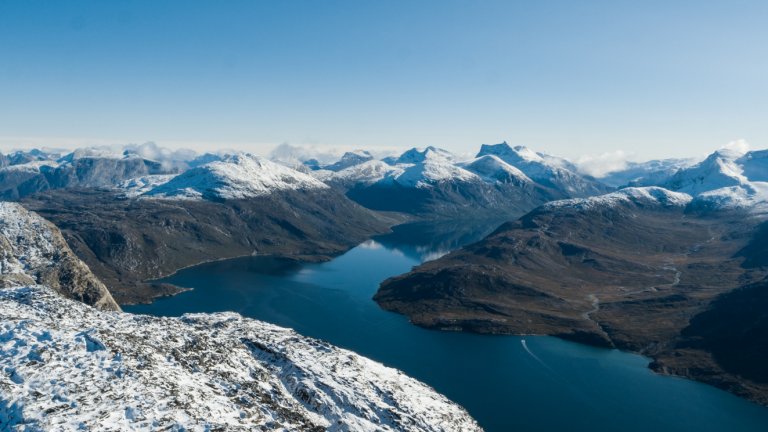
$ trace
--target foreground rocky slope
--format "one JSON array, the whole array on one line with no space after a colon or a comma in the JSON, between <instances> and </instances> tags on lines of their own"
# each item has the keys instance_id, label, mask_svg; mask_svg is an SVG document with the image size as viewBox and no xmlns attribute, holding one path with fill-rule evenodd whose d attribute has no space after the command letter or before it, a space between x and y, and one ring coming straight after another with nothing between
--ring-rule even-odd
<instances>
[{"instance_id":1,"label":"foreground rocky slope","mask_svg":"<svg viewBox=\"0 0 768 432\"><path fill-rule=\"evenodd\" d=\"M539 208L516 221L505 224L484 240L414 269L411 273L385 281L374 299L385 308L404 313L416 324L435 328L496 333L547 334L602 346L613 346L665 360L656 368L700 379L763 402L768 401L768 388L737 371L726 372L718 361L702 362L700 356L675 347L686 342L685 332L703 331L693 318L706 311L717 297L741 286L760 281L766 274L766 268L759 263L765 251L758 238L766 231L757 227L761 219L753 214L732 210L702 211L691 196L658 188L632 188L600 197L553 202ZM723 321L720 336L739 331L735 322ZM712 353L710 345L699 343L699 352ZM759 333L758 341L768 339L768 333ZM757 323L765 314L754 318Z\"/></svg>"},{"instance_id":2,"label":"foreground rocky slope","mask_svg":"<svg viewBox=\"0 0 768 432\"><path fill-rule=\"evenodd\" d=\"M0 327L2 334L0 357L6 373L0 375L0 429L18 428L28 430L128 430L243 430L470 431L481 430L465 411L428 387L398 371L323 342L301 336L292 331L229 313L186 315L180 318L161 318L100 311L74 301L63 299L51 290L40 286L0 289Z\"/></svg>"},{"instance_id":3,"label":"foreground rocky slope","mask_svg":"<svg viewBox=\"0 0 768 432\"><path fill-rule=\"evenodd\" d=\"M185 199L129 198L108 190L56 190L35 195L24 200L22 205L39 213L60 228L74 251L111 289L117 301L122 304L150 301L154 297L176 293L179 288L146 281L168 275L181 268L207 261L247 255L264 254L285 256L306 260L321 260L350 248L376 233L385 232L394 221L368 211L328 188L310 191L288 190L254 197L213 201L206 199Z\"/></svg>"},{"instance_id":4,"label":"foreground rocky slope","mask_svg":"<svg viewBox=\"0 0 768 432\"><path fill-rule=\"evenodd\" d=\"M120 310L102 282L93 275L88 267L82 263L72 251L58 229L49 222L15 203L0 202L0 286L4 287L31 284L43 284L53 288L64 297L70 298L107 310Z\"/></svg>"}]
</instances>

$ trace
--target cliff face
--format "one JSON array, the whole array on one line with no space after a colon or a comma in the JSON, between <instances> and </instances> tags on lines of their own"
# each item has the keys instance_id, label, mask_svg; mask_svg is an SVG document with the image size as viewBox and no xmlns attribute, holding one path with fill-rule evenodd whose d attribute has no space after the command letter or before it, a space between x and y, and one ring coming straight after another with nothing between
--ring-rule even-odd
<instances>
[{"instance_id":1,"label":"cliff face","mask_svg":"<svg viewBox=\"0 0 768 432\"><path fill-rule=\"evenodd\" d=\"M36 214L25 209L17 203L0 202L0 286L5 287L33 284L47 285L63 296L106 310L119 310L118 306L105 286L71 250L58 228Z\"/></svg>"}]
</instances>

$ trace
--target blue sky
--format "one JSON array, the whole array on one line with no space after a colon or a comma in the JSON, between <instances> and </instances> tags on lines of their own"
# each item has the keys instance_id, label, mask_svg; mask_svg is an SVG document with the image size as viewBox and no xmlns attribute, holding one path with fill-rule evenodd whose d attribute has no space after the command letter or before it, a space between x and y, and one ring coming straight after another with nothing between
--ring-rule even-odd
<instances>
[{"instance_id":1,"label":"blue sky","mask_svg":"<svg viewBox=\"0 0 768 432\"><path fill-rule=\"evenodd\" d=\"M278 143L339 148L394 148L435 145L459 152L475 151L481 143L505 140L570 157L621 150L637 158L700 155L735 139L747 139L753 147L768 148L768 1L455 1L451 0L369 1L23 1L0 0L0 149L29 145L63 146L154 141L162 145L208 148L237 147L263 154Z\"/></svg>"}]
</instances>

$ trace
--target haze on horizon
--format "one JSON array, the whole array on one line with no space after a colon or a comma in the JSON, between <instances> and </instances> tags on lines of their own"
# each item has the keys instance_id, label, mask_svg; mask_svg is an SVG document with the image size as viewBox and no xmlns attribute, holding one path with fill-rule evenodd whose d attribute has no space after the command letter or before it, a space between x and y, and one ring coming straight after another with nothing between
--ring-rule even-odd
<instances>
[{"instance_id":1,"label":"haze on horizon","mask_svg":"<svg viewBox=\"0 0 768 432\"><path fill-rule=\"evenodd\" d=\"M768 4L759 1L669 2L467 1L320 2L300 1L203 3L194 1L74 2L0 1L0 149L37 146L69 147L154 141L163 146L204 150L234 148L265 155L282 142L326 151L360 148L390 151L432 144L461 154L474 153L481 143L510 142L576 160L584 156L641 159L700 156L741 138L758 148L768 147L768 54Z\"/></svg>"}]
</instances>

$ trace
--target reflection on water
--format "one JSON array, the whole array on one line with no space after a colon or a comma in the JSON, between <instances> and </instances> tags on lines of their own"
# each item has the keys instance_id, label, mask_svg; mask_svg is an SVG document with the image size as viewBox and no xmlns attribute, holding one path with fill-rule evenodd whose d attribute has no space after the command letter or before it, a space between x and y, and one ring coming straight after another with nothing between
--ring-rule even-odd
<instances>
[{"instance_id":1,"label":"reflection on water","mask_svg":"<svg viewBox=\"0 0 768 432\"><path fill-rule=\"evenodd\" d=\"M418 263L436 259L464 245L478 241L489 234L507 220L494 220L440 221L434 222L420 222L402 225L394 227L391 233L374 237L374 239L385 247L393 251L400 251Z\"/></svg>"},{"instance_id":2,"label":"reflection on water","mask_svg":"<svg viewBox=\"0 0 768 432\"><path fill-rule=\"evenodd\" d=\"M549 431L572 430L609 431L689 430L702 431L768 431L768 410L703 384L656 375L646 368L647 360L639 356L581 345L547 337L494 336L430 331L413 326L402 316L381 310L371 299L381 280L406 272L422 261L478 240L498 226L500 222L462 223L414 224L396 227L391 234L379 236L326 263L304 264L288 259L252 257L209 263L181 271L166 281L195 289L170 298L161 299L152 304L124 307L131 312L176 316L188 312L236 311L250 317L293 328L304 335L321 338L407 372L464 406L489 431Z\"/></svg>"}]
</instances>

